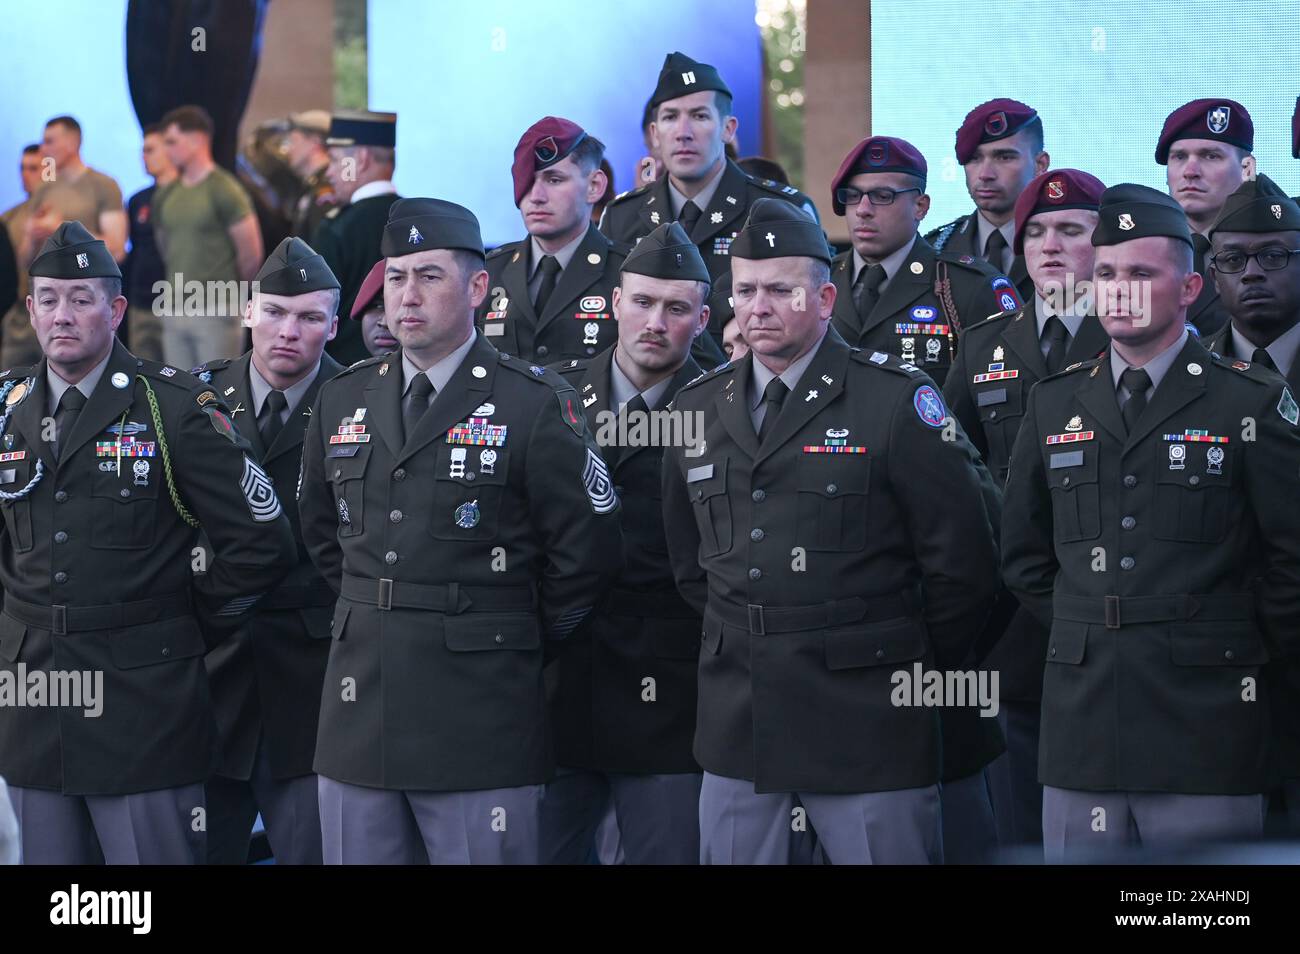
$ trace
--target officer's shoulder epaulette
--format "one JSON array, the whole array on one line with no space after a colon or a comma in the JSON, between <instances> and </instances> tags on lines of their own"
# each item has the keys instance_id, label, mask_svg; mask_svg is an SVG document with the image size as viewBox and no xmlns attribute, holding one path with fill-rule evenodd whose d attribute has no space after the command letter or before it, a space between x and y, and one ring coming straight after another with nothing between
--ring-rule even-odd
<instances>
[{"instance_id":1,"label":"officer's shoulder epaulette","mask_svg":"<svg viewBox=\"0 0 1300 954\"><path fill-rule=\"evenodd\" d=\"M749 178L752 184L768 191L773 192L788 198L802 196L801 192L792 186L770 179L756 177L751 175Z\"/></svg>"},{"instance_id":2,"label":"officer's shoulder epaulette","mask_svg":"<svg viewBox=\"0 0 1300 954\"><path fill-rule=\"evenodd\" d=\"M1020 320L1024 313L1023 309L1009 311L999 312L980 319L962 328L962 335L980 334L991 328L1001 329L1008 320Z\"/></svg>"},{"instance_id":3,"label":"officer's shoulder epaulette","mask_svg":"<svg viewBox=\"0 0 1300 954\"><path fill-rule=\"evenodd\" d=\"M657 180L642 184L637 187L618 194L609 202L609 206L621 203L625 201L639 196L643 194L653 186Z\"/></svg>"},{"instance_id":4,"label":"officer's shoulder epaulette","mask_svg":"<svg viewBox=\"0 0 1300 954\"><path fill-rule=\"evenodd\" d=\"M340 378L361 368L375 364L384 360L389 357L389 354L377 355L362 359L346 367L335 376L335 379Z\"/></svg>"},{"instance_id":5,"label":"officer's shoulder epaulette","mask_svg":"<svg viewBox=\"0 0 1300 954\"><path fill-rule=\"evenodd\" d=\"M499 359L501 366L517 373L526 378L538 383L547 385L556 390L572 388L572 384L554 369L531 363L506 353L499 353Z\"/></svg>"},{"instance_id":6,"label":"officer's shoulder epaulette","mask_svg":"<svg viewBox=\"0 0 1300 954\"><path fill-rule=\"evenodd\" d=\"M0 382L11 378L18 380L32 376L37 368L33 367L17 367L6 369L0 371Z\"/></svg>"},{"instance_id":7,"label":"officer's shoulder epaulette","mask_svg":"<svg viewBox=\"0 0 1300 954\"><path fill-rule=\"evenodd\" d=\"M490 261L512 252L519 248L523 243L522 241L515 241L506 243L493 249L487 253L486 259Z\"/></svg>"},{"instance_id":8,"label":"officer's shoulder epaulette","mask_svg":"<svg viewBox=\"0 0 1300 954\"><path fill-rule=\"evenodd\" d=\"M583 374L586 370L589 364L589 359L572 359L548 365L547 369L552 370L566 378L577 376Z\"/></svg>"},{"instance_id":9,"label":"officer's shoulder epaulette","mask_svg":"<svg viewBox=\"0 0 1300 954\"><path fill-rule=\"evenodd\" d=\"M681 387L678 391L679 395L687 390L703 384L720 376L725 373L730 373L734 367L732 361L728 361L716 367L699 375Z\"/></svg>"},{"instance_id":10,"label":"officer's shoulder epaulette","mask_svg":"<svg viewBox=\"0 0 1300 954\"><path fill-rule=\"evenodd\" d=\"M922 369L913 363L904 361L899 357L880 351L868 351L858 348L852 348L850 358L858 363L872 366L910 377L914 377L922 373Z\"/></svg>"},{"instance_id":11,"label":"officer's shoulder epaulette","mask_svg":"<svg viewBox=\"0 0 1300 954\"><path fill-rule=\"evenodd\" d=\"M621 260L626 258L635 246L635 243L620 241L612 241L608 253L610 258L616 257Z\"/></svg>"},{"instance_id":12,"label":"officer's shoulder epaulette","mask_svg":"<svg viewBox=\"0 0 1300 954\"><path fill-rule=\"evenodd\" d=\"M183 370L174 366L151 360L137 357L137 370L151 379L161 380L188 391L204 386L207 382L201 381L194 372Z\"/></svg>"},{"instance_id":13,"label":"officer's shoulder epaulette","mask_svg":"<svg viewBox=\"0 0 1300 954\"><path fill-rule=\"evenodd\" d=\"M944 247L936 248L937 259L946 263L956 265L977 273L984 277L995 278L1002 274L999 270L982 259Z\"/></svg>"},{"instance_id":14,"label":"officer's shoulder epaulette","mask_svg":"<svg viewBox=\"0 0 1300 954\"><path fill-rule=\"evenodd\" d=\"M1226 357L1216 352L1210 351L1213 364L1232 370L1243 377L1263 385L1274 383L1277 375L1260 364Z\"/></svg>"},{"instance_id":15,"label":"officer's shoulder epaulette","mask_svg":"<svg viewBox=\"0 0 1300 954\"><path fill-rule=\"evenodd\" d=\"M194 368L190 369L190 373L197 376L204 372L211 372L223 370L234 363L234 359L224 358L209 361Z\"/></svg>"},{"instance_id":16,"label":"officer's shoulder epaulette","mask_svg":"<svg viewBox=\"0 0 1300 954\"><path fill-rule=\"evenodd\" d=\"M955 220L930 231L924 235L925 240L931 244L937 252L941 252L950 238L960 227L964 232L964 226L967 220L967 216L962 216Z\"/></svg>"},{"instance_id":17,"label":"officer's shoulder epaulette","mask_svg":"<svg viewBox=\"0 0 1300 954\"><path fill-rule=\"evenodd\" d=\"M1090 376L1099 372L1099 368L1104 362L1106 353L1104 349L1100 354L1091 359L1075 362L1063 368L1059 371L1041 378L1039 383L1058 379L1086 370L1090 371Z\"/></svg>"}]
</instances>

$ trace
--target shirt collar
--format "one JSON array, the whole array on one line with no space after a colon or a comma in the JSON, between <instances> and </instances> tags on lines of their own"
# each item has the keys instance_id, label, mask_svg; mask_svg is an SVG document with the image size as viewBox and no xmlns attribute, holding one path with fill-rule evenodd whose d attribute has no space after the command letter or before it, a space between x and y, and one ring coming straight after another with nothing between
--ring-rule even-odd
<instances>
[{"instance_id":1,"label":"shirt collar","mask_svg":"<svg viewBox=\"0 0 1300 954\"><path fill-rule=\"evenodd\" d=\"M1071 338L1076 337L1079 329L1087 310L1087 302L1076 299L1071 308L1063 312L1056 312L1045 299L1035 291L1035 312L1038 337L1042 338L1046 320L1054 315L1064 323Z\"/></svg>"},{"instance_id":2,"label":"shirt collar","mask_svg":"<svg viewBox=\"0 0 1300 954\"><path fill-rule=\"evenodd\" d=\"M672 375L640 392L622 370L618 363L617 350L611 357L611 393L613 405L619 409L639 393L645 402L648 410L654 408L672 381Z\"/></svg>"},{"instance_id":3,"label":"shirt collar","mask_svg":"<svg viewBox=\"0 0 1300 954\"><path fill-rule=\"evenodd\" d=\"M1300 347L1300 322L1269 344L1265 349L1283 377L1288 377L1297 357L1297 351ZM1256 346L1240 334L1234 322L1230 327L1232 353L1242 360L1252 361Z\"/></svg>"},{"instance_id":4,"label":"shirt collar","mask_svg":"<svg viewBox=\"0 0 1300 954\"><path fill-rule=\"evenodd\" d=\"M916 242L917 235L913 234L912 238L903 246L888 255L879 262L885 270L886 277L880 288L882 293L897 272L906 258L911 254ZM856 284L862 270L871 265L854 248L852 252L854 267L852 284Z\"/></svg>"},{"instance_id":5,"label":"shirt collar","mask_svg":"<svg viewBox=\"0 0 1300 954\"><path fill-rule=\"evenodd\" d=\"M977 210L976 214L977 236L978 243L977 250L977 257L982 257L983 251L992 232L996 230L1002 232L1003 236L1006 241L1008 249L1012 249L1015 232L1014 218L1000 226L995 226L990 222Z\"/></svg>"},{"instance_id":6,"label":"shirt collar","mask_svg":"<svg viewBox=\"0 0 1300 954\"><path fill-rule=\"evenodd\" d=\"M829 323L824 323L821 337L808 351L789 366L779 376L792 394L795 390L800 379L823 343ZM753 358L752 367L753 371L749 399L751 411L755 411L762 402L764 392L768 384L777 375L758 360L757 355L751 352Z\"/></svg>"},{"instance_id":7,"label":"shirt collar","mask_svg":"<svg viewBox=\"0 0 1300 954\"><path fill-rule=\"evenodd\" d=\"M260 415L265 401L271 391L275 389L259 371L254 360L250 356L249 365L249 381L253 404L254 417ZM320 364L319 359L317 365L299 381L283 391L286 401L286 407L282 414L282 420L295 410L314 380L319 370Z\"/></svg>"},{"instance_id":8,"label":"shirt collar","mask_svg":"<svg viewBox=\"0 0 1300 954\"><path fill-rule=\"evenodd\" d=\"M471 332L466 342L422 373L427 375L437 393L441 393L476 341L476 334ZM404 352L402 359L403 379L403 397L407 393L414 377L422 372L412 364Z\"/></svg>"},{"instance_id":9,"label":"shirt collar","mask_svg":"<svg viewBox=\"0 0 1300 954\"><path fill-rule=\"evenodd\" d=\"M350 204L354 204L367 198L389 194L395 194L397 190L394 184L388 180L377 180L365 184L357 188L353 193L350 200Z\"/></svg>"},{"instance_id":10,"label":"shirt collar","mask_svg":"<svg viewBox=\"0 0 1300 954\"><path fill-rule=\"evenodd\" d=\"M529 275L530 279L535 275L543 257L548 254L552 254L559 264L562 271L567 268L587 233L585 228L577 237L553 254L545 252L534 237L530 237L531 261Z\"/></svg>"},{"instance_id":11,"label":"shirt collar","mask_svg":"<svg viewBox=\"0 0 1300 954\"><path fill-rule=\"evenodd\" d=\"M1182 334L1173 344L1142 366L1152 381L1150 392L1154 392L1159 386L1163 378L1172 366L1181 350L1187 341L1189 333L1184 326ZM1111 347L1111 370L1114 384L1117 390L1120 386L1121 374L1131 367L1120 360Z\"/></svg>"},{"instance_id":12,"label":"shirt collar","mask_svg":"<svg viewBox=\"0 0 1300 954\"><path fill-rule=\"evenodd\" d=\"M67 389L74 386L59 375L47 364L47 370L46 381L50 400L48 408L51 415L56 411L60 400ZM75 386L87 399L92 395L112 355L112 347L109 353L78 382Z\"/></svg>"},{"instance_id":13,"label":"shirt collar","mask_svg":"<svg viewBox=\"0 0 1300 954\"><path fill-rule=\"evenodd\" d=\"M718 170L709 182L705 184L698 194L689 198L703 212L708 208L726 170L727 161L724 155L723 161ZM675 218L679 218L682 209L688 200L686 196L679 192L669 178L668 185L670 200Z\"/></svg>"}]
</instances>

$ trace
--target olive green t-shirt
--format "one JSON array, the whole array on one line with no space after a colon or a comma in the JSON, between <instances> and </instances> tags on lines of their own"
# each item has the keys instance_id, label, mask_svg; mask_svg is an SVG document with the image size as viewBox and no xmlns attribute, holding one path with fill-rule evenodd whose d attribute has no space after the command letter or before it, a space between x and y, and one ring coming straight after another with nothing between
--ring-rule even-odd
<instances>
[{"instance_id":1,"label":"olive green t-shirt","mask_svg":"<svg viewBox=\"0 0 1300 954\"><path fill-rule=\"evenodd\" d=\"M153 201L153 219L167 278L171 282L179 272L184 283L216 281L225 282L238 280L236 249L228 234L229 228L253 212L250 200L237 179L222 168L216 166L203 180L192 186L184 184L179 178L156 192Z\"/></svg>"},{"instance_id":2,"label":"olive green t-shirt","mask_svg":"<svg viewBox=\"0 0 1300 954\"><path fill-rule=\"evenodd\" d=\"M53 209L61 221L80 221L89 231L100 233L100 214L106 212L124 212L123 198L119 186L112 178L88 166L81 174L74 177L59 173L53 181L40 184L30 199L32 209Z\"/></svg>"}]
</instances>

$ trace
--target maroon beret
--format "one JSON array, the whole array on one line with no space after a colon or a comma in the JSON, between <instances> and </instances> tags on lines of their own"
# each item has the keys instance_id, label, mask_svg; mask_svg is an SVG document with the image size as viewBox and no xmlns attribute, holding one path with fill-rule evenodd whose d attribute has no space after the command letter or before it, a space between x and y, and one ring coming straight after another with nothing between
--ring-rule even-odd
<instances>
[{"instance_id":1,"label":"maroon beret","mask_svg":"<svg viewBox=\"0 0 1300 954\"><path fill-rule=\"evenodd\" d=\"M980 144L1005 139L1019 132L1039 116L1035 110L1022 102L1006 98L998 98L979 105L967 114L956 134L956 156L958 163L964 165L969 161Z\"/></svg>"},{"instance_id":2,"label":"maroon beret","mask_svg":"<svg viewBox=\"0 0 1300 954\"><path fill-rule=\"evenodd\" d=\"M832 204L835 214L843 216L846 210L835 194L853 176L865 173L890 172L906 173L921 178L923 188L927 177L927 163L921 153L911 144L900 138L878 136L865 139L856 145L844 159L832 182Z\"/></svg>"},{"instance_id":3,"label":"maroon beret","mask_svg":"<svg viewBox=\"0 0 1300 954\"><path fill-rule=\"evenodd\" d=\"M1300 97L1297 97L1296 107L1292 119L1292 153L1294 158L1300 159Z\"/></svg>"},{"instance_id":4,"label":"maroon beret","mask_svg":"<svg viewBox=\"0 0 1300 954\"><path fill-rule=\"evenodd\" d=\"M380 259L372 267L365 277L358 290L353 302L350 313L350 319L360 319L373 303L377 296L381 296L386 264L386 259ZM382 305L382 296L379 301Z\"/></svg>"},{"instance_id":5,"label":"maroon beret","mask_svg":"<svg viewBox=\"0 0 1300 954\"><path fill-rule=\"evenodd\" d=\"M1251 151L1253 147L1253 122L1245 107L1231 99L1196 99L1174 110L1165 121L1158 140L1155 157L1158 164L1167 165L1169 151L1173 142L1184 139L1202 139L1219 141Z\"/></svg>"},{"instance_id":6,"label":"maroon beret","mask_svg":"<svg viewBox=\"0 0 1300 954\"><path fill-rule=\"evenodd\" d=\"M523 135L516 146L512 168L515 202L518 208L532 186L536 172L556 164L568 156L587 136L582 128L569 120L548 115L531 126Z\"/></svg>"},{"instance_id":7,"label":"maroon beret","mask_svg":"<svg viewBox=\"0 0 1300 954\"><path fill-rule=\"evenodd\" d=\"M1015 233L1013 248L1016 255L1023 255L1023 230L1029 218L1038 213L1067 209L1081 209L1098 210L1105 185L1091 174L1076 169L1058 169L1045 172L1035 177L1021 193L1014 206Z\"/></svg>"}]
</instances>

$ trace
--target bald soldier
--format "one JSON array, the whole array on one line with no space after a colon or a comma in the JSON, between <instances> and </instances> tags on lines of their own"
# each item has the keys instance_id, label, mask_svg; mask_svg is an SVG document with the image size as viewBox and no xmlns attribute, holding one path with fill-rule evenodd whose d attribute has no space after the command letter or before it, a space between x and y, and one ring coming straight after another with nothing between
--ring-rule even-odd
<instances>
[{"instance_id":1,"label":"bald soldier","mask_svg":"<svg viewBox=\"0 0 1300 954\"><path fill-rule=\"evenodd\" d=\"M938 251L950 251L984 260L1015 283L1022 300L1028 300L1034 293L1022 257L1014 253L1014 209L1017 199L1032 179L1047 169L1051 159L1045 150L1042 120L1033 108L1016 100L1001 98L982 103L967 114L956 134L955 156L964 173L967 188L977 210L926 234L925 239Z\"/></svg>"},{"instance_id":2,"label":"bald soldier","mask_svg":"<svg viewBox=\"0 0 1300 954\"><path fill-rule=\"evenodd\" d=\"M1031 391L1009 470L1003 517L1003 567L1006 585L1050 631L1044 674L1039 774L1044 787L1043 836L1048 861L1089 860L1127 847L1162 850L1262 834L1265 791L1273 779L1269 733L1271 691L1263 666L1274 654L1293 655L1300 646L1300 511L1283 503L1300 467L1300 409L1284 379L1253 364L1212 355L1185 328L1186 313L1200 291L1201 279L1192 266L1192 237L1184 212L1171 197L1144 186L1125 184L1104 191L1092 240L1099 317L1112 342L1104 354L1042 381Z\"/></svg>"},{"instance_id":3,"label":"bald soldier","mask_svg":"<svg viewBox=\"0 0 1300 954\"><path fill-rule=\"evenodd\" d=\"M967 327L943 392L950 408L983 457L1000 490L1006 482L1012 446L1024 418L1024 407L1032 386L1069 364L1095 357L1109 341L1095 314L1090 291L1095 253L1091 242L1103 183L1079 169L1050 170L1035 178L1016 201L1014 253L1024 256L1035 290L1032 307ZM1001 845L1041 842L1041 788L1037 780L1038 730L1043 665L1048 630L1004 593L1003 603L985 628L977 656L985 668L1000 672L1001 703L997 718L1006 736L1007 751L986 770Z\"/></svg>"},{"instance_id":4,"label":"bald soldier","mask_svg":"<svg viewBox=\"0 0 1300 954\"><path fill-rule=\"evenodd\" d=\"M0 632L0 773L9 783L20 827L23 861L32 864L195 864L204 859L204 782L216 765L215 726L203 653L240 628L259 599L294 565L290 525L271 482L232 425L224 400L211 385L175 368L136 358L113 337L126 309L119 271L108 249L78 222L63 222L30 265L31 291L26 304L45 357L37 366L0 372L2 463L0 467L0 583L5 594ZM211 560L196 553L200 527L208 539ZM31 695L39 680L52 694Z\"/></svg>"},{"instance_id":5,"label":"bald soldier","mask_svg":"<svg viewBox=\"0 0 1300 954\"><path fill-rule=\"evenodd\" d=\"M296 507L289 510L299 557L294 571L261 601L250 623L206 656L222 748L218 771L208 783L208 863L244 864L247 859L250 833L259 812L277 864L321 864L321 848L316 776L311 771L324 671L328 654L333 591L316 570L305 551ZM287 238L273 251L256 276L258 293L247 303L245 321L251 329L252 349L239 358L214 360L194 370L234 407L232 417L281 497L291 498L295 493L305 429L311 421L311 409L321 385L343 369L323 351L336 332L340 284L322 258L300 238Z\"/></svg>"},{"instance_id":6,"label":"bald soldier","mask_svg":"<svg viewBox=\"0 0 1300 954\"><path fill-rule=\"evenodd\" d=\"M321 388L307 432L299 503L305 543L319 571L341 595L335 608L316 752L325 863L533 863L538 857L538 813L542 787L552 777L554 754L543 684L543 640L564 640L581 626L623 564L617 495L582 412L578 393L554 373L498 352L474 329L473 315L489 290L478 221L467 209L443 200L420 198L394 202L383 238L386 315L401 346L397 352L357 363Z\"/></svg>"},{"instance_id":7,"label":"bald soldier","mask_svg":"<svg viewBox=\"0 0 1300 954\"><path fill-rule=\"evenodd\" d=\"M598 607L584 637L571 639L548 672L560 775L546 787L541 826L543 863L584 863L593 850L595 830L608 804L613 806L627 864L697 864L699 857L698 803L701 775L691 751L696 709L696 671L700 641L701 615L678 594L666 556L660 484L665 441L690 439L695 435L665 410L681 386L703 373L690 356L691 341L704 333L708 320L709 274L698 251L677 223L664 223L639 242L625 261L613 295L619 342L590 361L574 360L555 368L581 396L590 430L596 433L622 505L626 568Z\"/></svg>"},{"instance_id":8,"label":"bald soldier","mask_svg":"<svg viewBox=\"0 0 1300 954\"><path fill-rule=\"evenodd\" d=\"M713 278L730 269L729 247L753 202L768 196L795 204L816 222L818 213L811 199L792 187L750 176L726 156L725 147L735 141L738 120L732 113L732 95L716 68L675 51L666 57L649 105L654 115L650 130L668 174L614 198L602 218L601 230L614 241L631 244L665 222L678 221L700 251ZM709 332L721 347L722 324L711 320Z\"/></svg>"},{"instance_id":9,"label":"bald soldier","mask_svg":"<svg viewBox=\"0 0 1300 954\"><path fill-rule=\"evenodd\" d=\"M1253 169L1253 123L1247 110L1238 102L1227 99L1197 99L1176 109L1165 120L1156 146L1155 161L1165 166L1169 193L1183 209L1191 228L1196 272L1202 277L1201 294L1188 312L1188 319L1202 337L1208 337L1222 328L1229 319L1206 261L1211 249L1208 234L1226 199Z\"/></svg>"},{"instance_id":10,"label":"bald soldier","mask_svg":"<svg viewBox=\"0 0 1300 954\"><path fill-rule=\"evenodd\" d=\"M1225 357L1274 370L1287 380L1292 394L1300 393L1300 206L1265 175L1244 182L1227 199L1209 234L1213 249L1209 264L1223 304L1231 317L1230 324L1207 340L1205 346ZM1295 655L1284 655L1270 663L1269 677L1273 685L1274 723L1288 818L1292 832L1300 832L1300 662Z\"/></svg>"},{"instance_id":11,"label":"bald soldier","mask_svg":"<svg viewBox=\"0 0 1300 954\"><path fill-rule=\"evenodd\" d=\"M832 279L837 289L834 317L835 328L848 343L866 349L885 351L923 368L941 386L954 358L961 329L1023 306L1018 290L1000 269L974 256L949 249L939 253L916 231L929 209L926 160L914 146L899 138L877 136L862 140L845 157L831 184L834 213L847 217L852 247L832 261Z\"/></svg>"},{"instance_id":12,"label":"bald soldier","mask_svg":"<svg viewBox=\"0 0 1300 954\"><path fill-rule=\"evenodd\" d=\"M705 772L700 801L701 861L708 863L786 863L802 855L813 831L831 863L941 863L940 795L942 748L938 710L901 698L897 688L912 670L955 667L964 659L997 590L997 555L976 451L948 418L937 388L924 372L887 354L851 349L830 325L836 291L829 274L831 256L820 227L786 201L757 200L732 247L732 294L751 352L680 390L673 409L703 418L702 453L674 447L664 458L663 508L670 557L681 595L704 614L695 754Z\"/></svg>"}]
</instances>

